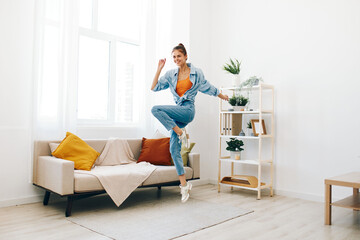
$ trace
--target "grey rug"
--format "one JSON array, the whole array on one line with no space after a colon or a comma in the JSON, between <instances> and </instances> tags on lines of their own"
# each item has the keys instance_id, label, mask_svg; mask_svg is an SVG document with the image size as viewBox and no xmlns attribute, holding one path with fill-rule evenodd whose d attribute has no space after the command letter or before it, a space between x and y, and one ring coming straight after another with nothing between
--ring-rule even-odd
<instances>
[{"instance_id":1,"label":"grey rug","mask_svg":"<svg viewBox=\"0 0 360 240\"><path fill-rule=\"evenodd\" d=\"M74 223L108 237L115 239L129 240L144 239L172 239L216 225L252 212L253 211L246 210L226 204L227 203L218 204L196 199L191 197L185 204L181 203L179 194L177 189L164 190L158 191L156 188L134 191L127 200L118 208L115 205L107 195L79 201L74 203L73 211L73 215L67 219Z\"/></svg>"}]
</instances>

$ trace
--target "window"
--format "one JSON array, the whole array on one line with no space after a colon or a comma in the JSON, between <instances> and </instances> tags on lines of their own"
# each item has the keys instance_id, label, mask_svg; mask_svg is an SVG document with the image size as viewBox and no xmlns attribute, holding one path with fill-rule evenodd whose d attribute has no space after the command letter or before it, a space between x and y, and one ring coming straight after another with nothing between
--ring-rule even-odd
<instances>
[{"instance_id":1,"label":"window","mask_svg":"<svg viewBox=\"0 0 360 240\"><path fill-rule=\"evenodd\" d=\"M136 84L139 84L140 38L140 28L141 0L133 0L129 1L117 0L79 0L79 8L78 83L78 95L77 116L79 124L102 124L135 123L139 121L138 91L136 91Z\"/></svg>"}]
</instances>

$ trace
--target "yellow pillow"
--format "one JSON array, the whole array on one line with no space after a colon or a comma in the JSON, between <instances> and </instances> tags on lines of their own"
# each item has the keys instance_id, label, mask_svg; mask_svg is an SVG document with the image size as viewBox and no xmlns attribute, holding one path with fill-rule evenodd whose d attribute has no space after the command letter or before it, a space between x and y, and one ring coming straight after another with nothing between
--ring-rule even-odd
<instances>
[{"instance_id":1,"label":"yellow pillow","mask_svg":"<svg viewBox=\"0 0 360 240\"><path fill-rule=\"evenodd\" d=\"M55 157L67 160L74 161L75 169L82 170L86 170L90 171L94 163L100 154L81 139L75 135L69 132L67 132L65 137L60 144L52 154Z\"/></svg>"}]
</instances>

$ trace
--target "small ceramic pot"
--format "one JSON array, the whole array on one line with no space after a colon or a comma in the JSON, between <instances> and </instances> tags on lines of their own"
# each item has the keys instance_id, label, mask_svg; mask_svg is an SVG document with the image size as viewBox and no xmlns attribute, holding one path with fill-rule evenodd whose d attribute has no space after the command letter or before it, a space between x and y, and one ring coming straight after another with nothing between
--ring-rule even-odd
<instances>
[{"instance_id":1,"label":"small ceramic pot","mask_svg":"<svg viewBox=\"0 0 360 240\"><path fill-rule=\"evenodd\" d=\"M230 151L230 155L231 159L240 160L240 157L241 151Z\"/></svg>"},{"instance_id":2,"label":"small ceramic pot","mask_svg":"<svg viewBox=\"0 0 360 240\"><path fill-rule=\"evenodd\" d=\"M245 106L233 106L235 112L236 111L244 111L245 110Z\"/></svg>"}]
</instances>

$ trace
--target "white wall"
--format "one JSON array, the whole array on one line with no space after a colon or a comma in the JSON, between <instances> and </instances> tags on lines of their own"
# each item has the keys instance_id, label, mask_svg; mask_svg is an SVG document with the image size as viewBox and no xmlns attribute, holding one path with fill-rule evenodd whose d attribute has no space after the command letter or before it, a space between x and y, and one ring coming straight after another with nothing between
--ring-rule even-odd
<instances>
[{"instance_id":1,"label":"white wall","mask_svg":"<svg viewBox=\"0 0 360 240\"><path fill-rule=\"evenodd\" d=\"M1 32L0 45L0 79L1 83L0 92L0 108L1 112L0 123L0 154L1 158L0 179L0 206L8 205L19 203L38 200L37 196L39 192L32 184L31 179L31 120L32 116L31 112L32 90L33 18L34 1L15 0L13 1L0 1L0 28Z\"/></svg>"},{"instance_id":2,"label":"white wall","mask_svg":"<svg viewBox=\"0 0 360 240\"><path fill-rule=\"evenodd\" d=\"M275 169L276 177L275 186L277 193L322 201L324 178L352 171L360 171L360 152L358 135L360 134L359 90L360 84L360 17L358 13L360 1L298 0L294 1L278 0L269 1L263 0L214 0L209 2L210 7L210 27L197 29L204 19L198 14L208 10L209 6L193 3L190 10L196 17L192 18L191 43L200 40L197 44L202 50L197 51L192 47L192 52L197 54L197 59L208 62L208 55L203 55L207 50L211 52L210 70L206 74L215 85L229 85L229 77L220 68L230 56L242 60L242 77L246 79L253 75L262 76L266 83L276 85L276 136ZM209 158L205 160L213 169L209 172L214 182L217 177L217 148L208 148ZM207 127L210 131L206 145L213 146L216 141L213 137L218 128L216 121L211 121ZM218 119L217 111L212 111L213 107L209 106L209 111L197 119L205 123L207 119ZM341 197L351 191L336 189L334 197ZM205 39L207 29L210 37Z\"/></svg>"},{"instance_id":3,"label":"white wall","mask_svg":"<svg viewBox=\"0 0 360 240\"><path fill-rule=\"evenodd\" d=\"M198 92L195 103L195 118L188 126L191 142L195 142L196 144L192 152L200 153L201 161L200 175L202 179L206 181L215 175L217 171L213 156L214 151L209 151L209 149L218 149L216 140L217 138L218 128L214 128L217 124L218 98L217 98ZM206 0L190 1L190 45L188 49L189 60L194 66L202 69L206 79L216 86L216 79L212 78L211 58L212 58L210 33L211 31L211 26L209 23L211 20L211 10L210 6Z\"/></svg>"}]
</instances>

